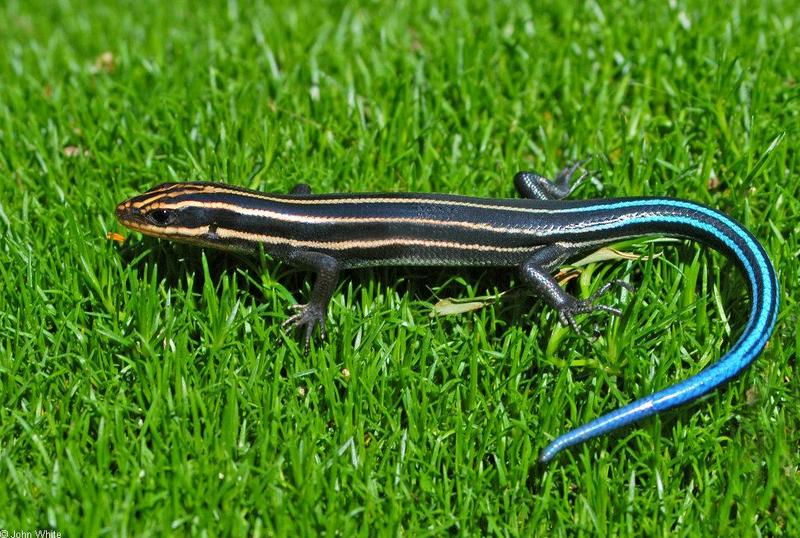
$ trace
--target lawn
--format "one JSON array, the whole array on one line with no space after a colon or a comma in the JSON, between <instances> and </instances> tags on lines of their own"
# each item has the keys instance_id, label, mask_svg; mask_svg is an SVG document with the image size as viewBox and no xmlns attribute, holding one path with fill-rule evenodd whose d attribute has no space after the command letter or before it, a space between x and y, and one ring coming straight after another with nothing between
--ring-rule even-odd
<instances>
[{"instance_id":1,"label":"lawn","mask_svg":"<svg viewBox=\"0 0 800 538\"><path fill-rule=\"evenodd\" d=\"M103 2L8 0L0 6L0 358L0 531L54 529L64 536L193 534L198 535L491 535L798 536L800 528L800 379L797 375L800 191L797 144L800 131L800 4L796 2L555 2L533 7L514 2L278 3L253 7L244 2ZM354 272L343 277L328 314L329 339L304 352L297 334L280 329L292 303L308 297L311 276L267 258L237 257L141 237L115 223L114 204L165 180L217 180L266 191L286 192L300 181L319 191L429 191L513 198L513 173L530 168L549 174L586 156L592 175L572 197L666 195L689 199L720 209L745 224L769 251L782 283L781 314L768 348L742 376L700 401L568 450L544 468L535 463L540 451L555 435L698 372L721 357L745 326L749 299L736 266L697 243L646 239L616 246L635 256L576 267L566 287L584 298L613 278L627 279L637 292L615 291L603 300L624 309L621 319L599 313L580 317L583 336L559 325L555 312L523 292L514 270L391 268ZM445 299L480 299L481 309L438 317L434 304ZM109 231L126 235L124 244L106 238Z\"/></svg>"}]
</instances>

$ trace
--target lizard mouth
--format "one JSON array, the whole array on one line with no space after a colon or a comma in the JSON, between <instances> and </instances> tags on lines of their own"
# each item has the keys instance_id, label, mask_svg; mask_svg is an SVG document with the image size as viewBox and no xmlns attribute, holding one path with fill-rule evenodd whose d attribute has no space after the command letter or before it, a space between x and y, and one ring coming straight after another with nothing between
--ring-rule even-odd
<instances>
[{"instance_id":1,"label":"lizard mouth","mask_svg":"<svg viewBox=\"0 0 800 538\"><path fill-rule=\"evenodd\" d=\"M131 203L131 199L118 204L115 210L115 216L119 223L130 229L152 235L156 235L152 230L153 226L149 226L145 214Z\"/></svg>"},{"instance_id":2,"label":"lizard mouth","mask_svg":"<svg viewBox=\"0 0 800 538\"><path fill-rule=\"evenodd\" d=\"M115 212L116 217L119 222L127 226L130 223L135 222L137 216L141 215L140 211L131 205L130 201L126 201L117 205Z\"/></svg>"}]
</instances>

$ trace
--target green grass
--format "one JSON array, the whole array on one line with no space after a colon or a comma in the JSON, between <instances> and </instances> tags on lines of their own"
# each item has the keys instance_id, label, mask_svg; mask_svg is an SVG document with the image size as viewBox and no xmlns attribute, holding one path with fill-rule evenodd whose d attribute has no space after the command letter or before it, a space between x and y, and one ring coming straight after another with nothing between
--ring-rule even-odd
<instances>
[{"instance_id":1,"label":"green grass","mask_svg":"<svg viewBox=\"0 0 800 538\"><path fill-rule=\"evenodd\" d=\"M800 534L800 381L797 374L800 192L797 144L800 131L800 5L796 2L692 2L522 5L449 2L349 3L249 6L244 2L94 2L9 0L0 7L0 311L0 529L27 531L52 527L67 536L160 534L164 531L212 535L403 535L795 535ZM108 231L124 232L112 217L115 203L161 181L218 180L280 193L302 180L318 191L437 191L501 197L515 196L510 179L518 169L555 170L589 154L596 181L583 185L575 196L671 195L708 203L745 223L771 254L784 289L779 324L767 350L743 376L701 401L568 451L543 470L534 461L548 441L580 423L691 375L717 360L744 327L748 300L734 265L693 243L636 242L623 248L657 259L590 264L568 289L583 297L612 278L628 278L638 293L614 293L607 301L627 305L622 318L584 317L581 324L597 338L581 337L560 326L553 311L521 293L512 293L473 313L432 319L435 300L520 291L514 271L383 269L346 274L327 314L331 338L305 355L296 339L279 328L291 303L308 295L308 276L265 259L234 258L130 235L123 247L104 238ZM114 62L94 64L107 51Z\"/></svg>"}]
</instances>

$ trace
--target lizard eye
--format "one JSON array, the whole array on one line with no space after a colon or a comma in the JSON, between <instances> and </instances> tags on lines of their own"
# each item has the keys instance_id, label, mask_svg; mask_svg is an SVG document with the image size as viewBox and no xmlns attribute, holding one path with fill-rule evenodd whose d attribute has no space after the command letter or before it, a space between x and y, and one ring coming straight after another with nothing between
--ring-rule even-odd
<instances>
[{"instance_id":1,"label":"lizard eye","mask_svg":"<svg viewBox=\"0 0 800 538\"><path fill-rule=\"evenodd\" d=\"M165 209L158 209L151 212L147 215L148 220L159 226L165 226L169 224L173 221L173 212Z\"/></svg>"}]
</instances>

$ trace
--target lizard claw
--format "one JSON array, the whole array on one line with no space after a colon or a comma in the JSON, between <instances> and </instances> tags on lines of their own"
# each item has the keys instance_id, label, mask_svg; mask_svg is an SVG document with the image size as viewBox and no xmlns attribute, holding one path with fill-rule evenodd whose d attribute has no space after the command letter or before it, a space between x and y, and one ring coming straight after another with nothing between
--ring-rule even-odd
<instances>
[{"instance_id":1,"label":"lizard claw","mask_svg":"<svg viewBox=\"0 0 800 538\"><path fill-rule=\"evenodd\" d=\"M563 305L558 311L559 321L564 325L569 325L577 334L582 334L576 322L575 315L580 314L602 311L618 317L622 315L622 310L618 308L600 304L596 304L597 300L611 289L614 285L618 285L626 289L632 293L635 289L632 285L622 280L617 279L605 284L588 298L580 300L575 300L568 304Z\"/></svg>"},{"instance_id":2,"label":"lizard claw","mask_svg":"<svg viewBox=\"0 0 800 538\"><path fill-rule=\"evenodd\" d=\"M319 324L320 330L321 338L326 340L327 336L325 322L325 314L323 310L311 304L295 304L290 306L290 309L298 312L290 317L282 323L282 327L297 327L304 328L304 351L308 353L313 332L315 326Z\"/></svg>"}]
</instances>

